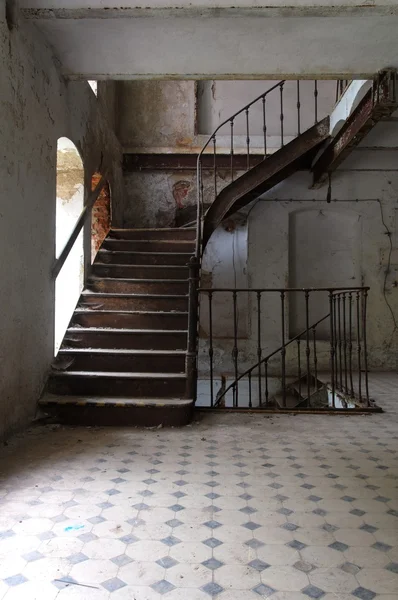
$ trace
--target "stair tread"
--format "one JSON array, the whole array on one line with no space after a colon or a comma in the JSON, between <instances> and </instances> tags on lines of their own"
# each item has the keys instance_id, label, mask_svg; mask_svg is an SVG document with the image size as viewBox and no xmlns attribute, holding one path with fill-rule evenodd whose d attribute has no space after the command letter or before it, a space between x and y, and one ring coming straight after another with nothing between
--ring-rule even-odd
<instances>
[{"instance_id":1,"label":"stair tread","mask_svg":"<svg viewBox=\"0 0 398 600\"><path fill-rule=\"evenodd\" d=\"M66 332L77 333L95 332L124 333L144 333L161 334L165 333L170 334L183 333L187 333L186 329L177 330L157 329L136 329L122 328L100 327L69 327Z\"/></svg>"},{"instance_id":2,"label":"stair tread","mask_svg":"<svg viewBox=\"0 0 398 600\"><path fill-rule=\"evenodd\" d=\"M97 292L85 289L82 293L82 296L110 297L125 298L145 298L149 299L156 298L154 299L169 298L167 299L176 298L186 298L189 296L186 294L150 294L134 293L102 292Z\"/></svg>"},{"instance_id":3,"label":"stair tread","mask_svg":"<svg viewBox=\"0 0 398 600\"><path fill-rule=\"evenodd\" d=\"M142 405L159 406L188 405L192 405L192 399L178 398L169 398L165 399L161 398L139 398L123 397L101 396L80 396L73 395L65 396L61 396L54 394L46 393L39 401L39 405L56 404L71 404L94 405L99 404L104 405L131 406Z\"/></svg>"},{"instance_id":4,"label":"stair tread","mask_svg":"<svg viewBox=\"0 0 398 600\"><path fill-rule=\"evenodd\" d=\"M125 355L145 355L152 356L150 355L166 356L170 355L175 356L185 355L187 351L183 350L157 350L153 349L149 350L145 349L130 349L120 348L116 349L108 348L60 348L57 354L69 354L73 353L84 354L89 353L102 354Z\"/></svg>"},{"instance_id":5,"label":"stair tread","mask_svg":"<svg viewBox=\"0 0 398 600\"><path fill-rule=\"evenodd\" d=\"M165 316L179 316L188 315L188 311L134 311L111 309L94 309L78 307L74 310L74 314L93 314L97 313L104 314L115 314L120 315L124 314L129 315L142 315Z\"/></svg>"},{"instance_id":6,"label":"stair tread","mask_svg":"<svg viewBox=\"0 0 398 600\"><path fill-rule=\"evenodd\" d=\"M183 265L162 265L142 264L138 265L134 264L104 263L95 261L94 266L99 266L109 268L117 267L121 268L152 269L183 269L187 270L189 266Z\"/></svg>"},{"instance_id":7,"label":"stair tread","mask_svg":"<svg viewBox=\"0 0 398 600\"><path fill-rule=\"evenodd\" d=\"M179 244L177 245L186 244L192 244L192 247L195 243L195 240L171 240L167 238L153 238L149 239L141 238L128 239L107 237L105 240L107 242L124 242L127 244L138 242L147 244L151 244L159 242L162 242L162 244Z\"/></svg>"},{"instance_id":8,"label":"stair tread","mask_svg":"<svg viewBox=\"0 0 398 600\"><path fill-rule=\"evenodd\" d=\"M97 377L133 379L185 379L186 377L185 373L142 372L108 371L78 371L52 371L51 376L54 377Z\"/></svg>"},{"instance_id":9,"label":"stair tread","mask_svg":"<svg viewBox=\"0 0 398 600\"><path fill-rule=\"evenodd\" d=\"M115 281L119 282L126 281L124 282L145 283L151 282L162 283L188 283L188 278L184 279L174 279L140 278L133 278L111 277L106 277L91 275L88 281L88 285L91 282L95 283L99 281Z\"/></svg>"},{"instance_id":10,"label":"stair tread","mask_svg":"<svg viewBox=\"0 0 398 600\"><path fill-rule=\"evenodd\" d=\"M110 233L115 232L121 232L125 231L129 232L136 231L140 231L144 232L151 231L172 231L177 232L181 231L182 228L176 227L172 227L170 228L112 228L110 229ZM192 231L196 231L196 227L192 227L190 228L184 228Z\"/></svg>"},{"instance_id":11,"label":"stair tread","mask_svg":"<svg viewBox=\"0 0 398 600\"><path fill-rule=\"evenodd\" d=\"M137 255L166 256L170 257L175 256L184 256L191 257L193 253L187 252L169 252L153 251L119 250L109 250L105 248L100 248L97 255L101 253L111 254L124 254L131 255L129 254Z\"/></svg>"}]
</instances>

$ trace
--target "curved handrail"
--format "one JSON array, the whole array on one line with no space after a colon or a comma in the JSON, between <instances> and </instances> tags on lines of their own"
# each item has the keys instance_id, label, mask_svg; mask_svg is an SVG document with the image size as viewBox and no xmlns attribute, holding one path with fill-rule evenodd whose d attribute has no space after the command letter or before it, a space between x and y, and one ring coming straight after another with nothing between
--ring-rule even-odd
<instances>
[{"instance_id":1,"label":"curved handrail","mask_svg":"<svg viewBox=\"0 0 398 600\"><path fill-rule=\"evenodd\" d=\"M197 208L196 225L197 233L196 237L195 256L198 262L200 260L202 237L202 224L203 200L202 177L202 173L201 160L204 152L212 140L214 141L217 133L222 127L229 123L233 124L236 117L248 110L257 102L266 98L266 96L279 87L282 93L284 84L286 80L281 80L242 108L230 116L217 126L217 127L211 134L198 155L197 160ZM266 128L264 124L264 138L266 134ZM233 148L231 145L231 158L233 155ZM233 144L233 135L231 132L231 141ZM248 130L247 132L247 142L249 142Z\"/></svg>"},{"instance_id":2,"label":"curved handrail","mask_svg":"<svg viewBox=\"0 0 398 600\"><path fill-rule=\"evenodd\" d=\"M198 160L200 159L204 151L208 146L211 141L217 132L225 125L229 123L233 120L240 114L244 112L248 109L254 104L260 100L264 98L271 92L275 89L284 85L287 80L282 80L267 90L235 113L229 117L224 121L220 124L217 127L209 137L207 141L201 150L198 156Z\"/></svg>"},{"instance_id":3,"label":"curved handrail","mask_svg":"<svg viewBox=\"0 0 398 600\"><path fill-rule=\"evenodd\" d=\"M232 389L236 386L237 382L245 377L250 374L256 369L258 369L262 364L267 362L275 355L280 352L291 344L295 341L299 339L309 331L313 330L316 327L321 323L330 317L330 312L328 314L292 338L287 342L279 347L274 351L259 361L254 365L248 369L233 381L220 395L217 399L214 405L214 409L218 405L223 397Z\"/></svg>"}]
</instances>

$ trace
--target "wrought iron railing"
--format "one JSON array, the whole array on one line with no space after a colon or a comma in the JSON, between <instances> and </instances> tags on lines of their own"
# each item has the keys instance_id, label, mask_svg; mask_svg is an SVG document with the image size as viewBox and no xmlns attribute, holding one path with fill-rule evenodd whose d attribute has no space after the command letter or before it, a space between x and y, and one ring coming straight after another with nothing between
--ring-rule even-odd
<instances>
[{"instance_id":1,"label":"wrought iron railing","mask_svg":"<svg viewBox=\"0 0 398 600\"><path fill-rule=\"evenodd\" d=\"M366 322L368 287L355 288L279 289L199 289L200 296L205 296L201 327L205 333L204 357L208 370L201 379L202 393L208 400L207 407L212 408L221 407L259 409L269 408L290 409L325 409L329 410L350 409L374 409L369 397ZM243 294L245 306L251 307L251 326L255 347L250 347L250 341L239 336L239 299ZM233 327L231 340L217 339L214 333L215 327L221 316L216 304L225 312L230 310ZM255 353L257 361L247 368L242 368L249 356ZM269 339L280 339L276 349L268 351ZM327 306L328 312L319 318L314 316ZM279 306L278 317L275 313L275 301L279 297ZM214 300L222 297L222 305ZM270 319L274 329L270 335ZM216 360L217 353L225 358Z\"/></svg>"},{"instance_id":2,"label":"wrought iron railing","mask_svg":"<svg viewBox=\"0 0 398 600\"><path fill-rule=\"evenodd\" d=\"M230 156L229 177L223 178L223 185L234 180L236 168L235 164L236 146L235 124L238 118L242 115L244 123L243 127L244 131L244 153L246 157L246 167L243 171L248 171L251 167L251 158L253 150L256 154L262 154L265 160L270 152L268 138L269 118L267 108L270 100L276 101L279 107L278 112L279 130L276 136L276 141L271 151L275 151L284 146L286 142L284 101L285 97L285 88L286 80L281 80L252 101L220 123L207 140L198 156L197 163L197 217L198 239L196 255L199 259L201 247L201 229L205 206L211 204L217 196L219 189L219 174L218 169L220 154L226 151ZM251 136L250 117L250 110L260 107L262 139L260 147L253 145ZM294 137L298 136L304 131L302 115L301 86L302 82L297 79L295 94L296 100L295 107L297 128ZM205 200L203 170L203 155L209 153L213 155L213 164L211 168L212 183L206 191L206 202ZM318 80L313 80L313 118L310 126L319 122L318 91ZM228 142L227 149L220 148L217 139L220 131L224 126L229 126ZM276 115L272 113L272 122L274 122ZM305 107L308 113L308 106Z\"/></svg>"},{"instance_id":3,"label":"wrought iron railing","mask_svg":"<svg viewBox=\"0 0 398 600\"><path fill-rule=\"evenodd\" d=\"M186 396L196 399L196 387L197 365L199 301L198 289L202 251L203 220L205 208L215 200L218 190L218 160L217 135L225 125L229 125L229 153L230 157L229 180L234 182L235 164L235 143L234 128L236 120L240 115L244 115L245 131L245 137L246 171L251 168L251 152L253 148L250 135L250 110L256 106L261 106L262 124L262 145L261 149L264 160L267 158L269 149L267 135L268 131L267 108L267 103L272 94L277 96L279 107L279 142L273 150L283 147L286 141L284 123L285 119L284 102L285 81L283 80L274 85L259 96L222 122L209 137L198 156L197 163L197 192L196 239L195 254L189 266L189 307L188 348L186 362L187 384ZM210 146L213 155L212 176L212 182L206 202L204 198L203 157L208 151ZM297 136L303 133L302 118L301 83L298 79L296 83L296 102ZM313 123L317 124L319 115L318 104L318 80L313 80ZM229 181L224 180L224 185ZM255 152L259 152L258 146Z\"/></svg>"}]
</instances>

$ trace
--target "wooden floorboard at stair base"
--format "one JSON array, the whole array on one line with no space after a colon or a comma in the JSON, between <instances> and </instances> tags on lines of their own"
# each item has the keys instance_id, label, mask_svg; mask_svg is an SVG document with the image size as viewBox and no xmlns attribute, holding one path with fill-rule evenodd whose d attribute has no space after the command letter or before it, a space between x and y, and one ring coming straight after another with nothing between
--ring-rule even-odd
<instances>
[{"instance_id":1,"label":"wooden floorboard at stair base","mask_svg":"<svg viewBox=\"0 0 398 600\"><path fill-rule=\"evenodd\" d=\"M47 385L47 394L41 401L42 408L63 421L85 424L101 424L184 425L192 418L193 399L185 399L186 389L185 363L187 347L188 309L188 263L194 251L196 233L194 229L154 229L128 230L112 229L97 254L90 276L72 317Z\"/></svg>"}]
</instances>

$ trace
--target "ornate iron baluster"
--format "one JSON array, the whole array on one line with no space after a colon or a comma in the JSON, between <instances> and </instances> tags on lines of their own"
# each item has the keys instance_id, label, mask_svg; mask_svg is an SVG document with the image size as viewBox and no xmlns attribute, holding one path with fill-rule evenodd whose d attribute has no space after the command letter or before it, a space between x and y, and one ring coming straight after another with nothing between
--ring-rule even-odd
<instances>
[{"instance_id":1,"label":"ornate iron baluster","mask_svg":"<svg viewBox=\"0 0 398 600\"><path fill-rule=\"evenodd\" d=\"M281 147L285 146L284 145L284 123L283 102L283 97L284 83L281 83L279 87L280 87L280 123L281 143Z\"/></svg>"},{"instance_id":2,"label":"ornate iron baluster","mask_svg":"<svg viewBox=\"0 0 398 600\"><path fill-rule=\"evenodd\" d=\"M311 384L310 351L310 335L309 312L309 292L307 289L305 292L305 307L306 329L306 360L307 376L306 374L307 380L307 396L308 402L310 405L311 388Z\"/></svg>"},{"instance_id":3,"label":"ornate iron baluster","mask_svg":"<svg viewBox=\"0 0 398 600\"><path fill-rule=\"evenodd\" d=\"M319 123L318 122L318 84L317 80L314 80L314 96L315 120L315 124Z\"/></svg>"},{"instance_id":4,"label":"ornate iron baluster","mask_svg":"<svg viewBox=\"0 0 398 600\"><path fill-rule=\"evenodd\" d=\"M335 406L335 364L334 351L335 353L334 344L334 324L333 320L334 314L334 309L333 292L329 290L329 306L330 316L329 314L330 322L330 364L331 374L332 396L332 403L333 409Z\"/></svg>"},{"instance_id":5,"label":"ornate iron baluster","mask_svg":"<svg viewBox=\"0 0 398 600\"><path fill-rule=\"evenodd\" d=\"M283 406L286 407L286 358L285 335L285 293L283 290L281 293L281 324L282 346L281 352L282 370L282 382Z\"/></svg>"},{"instance_id":6,"label":"ornate iron baluster","mask_svg":"<svg viewBox=\"0 0 398 600\"><path fill-rule=\"evenodd\" d=\"M367 406L370 406L369 390L368 373L368 368L367 345L367 301L368 291L365 289L363 292L363 334L364 356L365 382L365 389ZM394 75L395 78L395 72Z\"/></svg>"},{"instance_id":7,"label":"ornate iron baluster","mask_svg":"<svg viewBox=\"0 0 398 600\"><path fill-rule=\"evenodd\" d=\"M216 136L212 136L213 144L213 159L214 179L214 200L217 196L217 173L216 154Z\"/></svg>"},{"instance_id":8,"label":"ornate iron baluster","mask_svg":"<svg viewBox=\"0 0 398 600\"><path fill-rule=\"evenodd\" d=\"M263 127L264 147L264 158L267 158L267 136L266 115L266 99L264 95L262 98L262 102L263 122Z\"/></svg>"},{"instance_id":9,"label":"ornate iron baluster","mask_svg":"<svg viewBox=\"0 0 398 600\"><path fill-rule=\"evenodd\" d=\"M349 365L350 387L350 396L354 399L354 388L353 379L352 358L353 345L352 334L352 329L353 325L352 320L352 307L353 301L352 294L350 291L349 296Z\"/></svg>"},{"instance_id":10,"label":"ornate iron baluster","mask_svg":"<svg viewBox=\"0 0 398 600\"><path fill-rule=\"evenodd\" d=\"M347 356L347 342L346 319L346 293L342 293L342 300L343 306L342 304L343 316L343 344L344 366L344 374L345 392L348 396L348 379Z\"/></svg>"},{"instance_id":11,"label":"ornate iron baluster","mask_svg":"<svg viewBox=\"0 0 398 600\"><path fill-rule=\"evenodd\" d=\"M213 294L210 290L208 293L209 311L209 349L208 354L209 352L210 368L210 382L211 390L210 388L211 404L212 408L214 404L214 393L213 370L213 357L214 353L213 344L213 329L212 308L212 304Z\"/></svg>"},{"instance_id":12,"label":"ornate iron baluster","mask_svg":"<svg viewBox=\"0 0 398 600\"><path fill-rule=\"evenodd\" d=\"M297 345L298 365L298 385L299 389L298 391L300 398L301 396L301 387L302 383L301 378L301 349L300 347L301 341L299 337L297 340Z\"/></svg>"},{"instance_id":13,"label":"ornate iron baluster","mask_svg":"<svg viewBox=\"0 0 398 600\"><path fill-rule=\"evenodd\" d=\"M301 132L301 116L300 111L301 107L300 98L300 80L297 80L297 131L298 131L297 135L299 136Z\"/></svg>"},{"instance_id":14,"label":"ornate iron baluster","mask_svg":"<svg viewBox=\"0 0 398 600\"><path fill-rule=\"evenodd\" d=\"M247 156L247 170L251 169L250 168L250 143L249 124L249 110L248 107L245 111L246 115L246 136Z\"/></svg>"},{"instance_id":15,"label":"ornate iron baluster","mask_svg":"<svg viewBox=\"0 0 398 600\"><path fill-rule=\"evenodd\" d=\"M259 400L262 396L261 375L261 360L262 356L261 337L261 293L259 290L257 293L257 356L259 365L258 368L258 390Z\"/></svg>"},{"instance_id":16,"label":"ornate iron baluster","mask_svg":"<svg viewBox=\"0 0 398 600\"><path fill-rule=\"evenodd\" d=\"M342 357L342 342L341 319L341 293L337 294L338 312L338 338L339 342L338 343L339 365L339 373L340 377L339 384L339 389L343 392L343 380Z\"/></svg>"},{"instance_id":17,"label":"ornate iron baluster","mask_svg":"<svg viewBox=\"0 0 398 600\"><path fill-rule=\"evenodd\" d=\"M356 301L357 323L357 354L358 366L357 364L358 372L358 388L359 400L362 401L362 392L361 369L361 341L360 318L360 294L358 290L356 293Z\"/></svg>"},{"instance_id":18,"label":"ornate iron baluster","mask_svg":"<svg viewBox=\"0 0 398 600\"><path fill-rule=\"evenodd\" d=\"M234 136L233 132L234 128L234 121L235 120L231 119L230 124L231 129L230 136L231 145L230 154L230 163L231 177L231 181L235 180L234 179L233 163L234 157Z\"/></svg>"},{"instance_id":19,"label":"ornate iron baluster","mask_svg":"<svg viewBox=\"0 0 398 600\"><path fill-rule=\"evenodd\" d=\"M313 327L312 332L313 330L313 353L314 371L315 385L315 389L318 390L317 367L318 363L316 345L316 327Z\"/></svg>"},{"instance_id":20,"label":"ornate iron baluster","mask_svg":"<svg viewBox=\"0 0 398 600\"><path fill-rule=\"evenodd\" d=\"M237 381L238 377L238 345L237 340L238 334L237 327L238 329L237 314L237 293L235 289L233 292L233 308L234 330L234 345L232 353L233 355L234 368L234 372L236 384L236 389L234 397L234 407L238 406L239 399L238 392L239 394L238 387L239 385Z\"/></svg>"}]
</instances>

